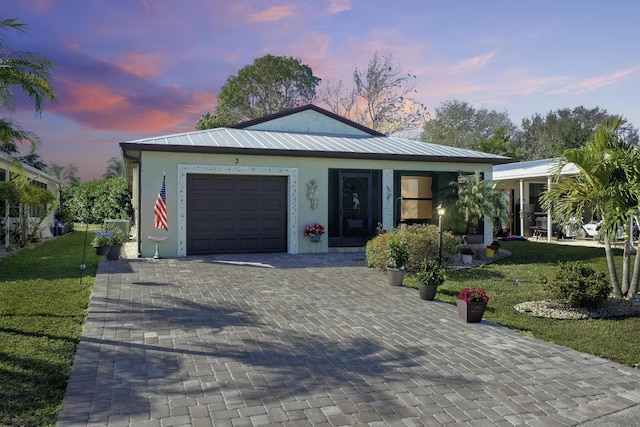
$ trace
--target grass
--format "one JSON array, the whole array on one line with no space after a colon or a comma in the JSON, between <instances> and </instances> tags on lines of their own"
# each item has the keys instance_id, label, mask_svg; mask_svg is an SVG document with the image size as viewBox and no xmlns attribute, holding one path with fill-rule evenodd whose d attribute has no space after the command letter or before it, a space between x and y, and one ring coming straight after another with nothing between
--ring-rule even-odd
<instances>
[{"instance_id":1,"label":"grass","mask_svg":"<svg viewBox=\"0 0 640 427\"><path fill-rule=\"evenodd\" d=\"M90 236L85 243L85 231L76 231L39 246L18 251L0 261L0 425L13 426L39 426L54 425L59 412L84 323L99 260L90 245ZM81 268L84 247L86 250L84 261L86 267L81 281Z\"/></svg>"},{"instance_id":2,"label":"grass","mask_svg":"<svg viewBox=\"0 0 640 427\"><path fill-rule=\"evenodd\" d=\"M581 320L559 320L526 316L515 311L513 307L520 302L549 299L543 290L542 277L554 278L560 262L584 260L597 270L608 274L604 250L600 248L570 246L529 241L513 241L501 243L501 247L511 252L512 256L496 263L469 270L447 272L447 281L439 287L436 298L454 304L459 290L466 287L483 288L488 292L490 299L484 318L536 338L554 343L633 367L640 367L640 317L633 317ZM415 287L413 280L409 278L404 283ZM621 263L621 251L616 251L617 259ZM515 280L519 281L519 285L514 285Z\"/></svg>"},{"instance_id":3,"label":"grass","mask_svg":"<svg viewBox=\"0 0 640 427\"><path fill-rule=\"evenodd\" d=\"M40 426L55 425L82 330L99 260L90 246L91 236L80 230L35 248L24 249L0 261L0 425L15 426ZM512 252L513 256L496 263L465 271L451 271L447 273L448 279L438 290L437 299L454 303L459 290L465 287L485 288L491 297L485 318L531 336L631 366L640 363L640 317L573 321L533 318L515 312L513 306L519 302L546 299L540 280L541 276L554 277L559 262L582 260L589 262L596 270L607 272L603 249L516 241L503 243L502 247ZM81 280L80 269L84 249L86 269ZM519 286L513 284L517 278Z\"/></svg>"}]
</instances>

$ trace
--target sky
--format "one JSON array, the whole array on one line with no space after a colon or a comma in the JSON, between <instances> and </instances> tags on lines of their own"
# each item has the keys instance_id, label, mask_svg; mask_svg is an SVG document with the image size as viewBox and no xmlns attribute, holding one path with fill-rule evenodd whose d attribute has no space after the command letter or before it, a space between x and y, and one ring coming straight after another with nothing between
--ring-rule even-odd
<instances>
[{"instance_id":1,"label":"sky","mask_svg":"<svg viewBox=\"0 0 640 427\"><path fill-rule=\"evenodd\" d=\"M38 117L29 102L21 101L13 119L42 139L37 152L46 164L75 165L83 182L102 178L109 158L121 156L118 142L191 131L203 113L215 111L217 96L226 79L265 54L297 57L322 80L351 82L354 68L364 69L375 52L390 56L402 70L417 76L416 96L432 114L444 100L462 100L477 108L506 112L517 126L523 118L563 108L598 107L627 118L636 128L640 127L640 33L640 3L623 0L538 0L529 2L512 0L169 0L2 0L0 19L16 18L27 26L23 35L10 30L0 34L3 49L37 52L55 63L52 83L57 92L57 103L47 105Z\"/></svg>"}]
</instances>

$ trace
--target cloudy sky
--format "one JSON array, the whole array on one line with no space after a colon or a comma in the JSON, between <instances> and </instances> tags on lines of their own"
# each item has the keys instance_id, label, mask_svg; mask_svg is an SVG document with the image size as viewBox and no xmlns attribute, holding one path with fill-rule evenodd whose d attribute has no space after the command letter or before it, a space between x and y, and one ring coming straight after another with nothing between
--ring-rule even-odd
<instances>
[{"instance_id":1,"label":"cloudy sky","mask_svg":"<svg viewBox=\"0 0 640 427\"><path fill-rule=\"evenodd\" d=\"M507 112L517 125L525 117L567 107L599 107L628 118L635 127L640 127L640 32L638 22L640 3L621 0L539 0L526 2L513 0L170 0L3 0L0 19L16 18L27 26L25 35L10 31L0 34L4 48L40 53L55 63L53 83L58 93L58 103L47 105L39 118L28 103L14 117L24 128L36 132L43 142L37 152L47 164L75 164L83 181L102 177L108 158L120 155L118 143L152 136L190 131L205 112L214 110L218 92L228 77L265 54L293 56L312 67L314 74L324 80L349 80L355 67L364 68L375 52L392 56L396 65L418 77L418 97L432 113L440 103L451 98L466 101L475 107Z\"/></svg>"}]
</instances>

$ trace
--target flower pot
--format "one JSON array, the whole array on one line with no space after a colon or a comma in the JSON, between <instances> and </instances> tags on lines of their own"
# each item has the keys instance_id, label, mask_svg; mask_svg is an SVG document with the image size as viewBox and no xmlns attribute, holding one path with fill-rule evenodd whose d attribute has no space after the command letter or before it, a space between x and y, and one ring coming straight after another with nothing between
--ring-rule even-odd
<instances>
[{"instance_id":1,"label":"flower pot","mask_svg":"<svg viewBox=\"0 0 640 427\"><path fill-rule=\"evenodd\" d=\"M97 246L95 247L94 247L96 255L100 256L104 256L108 254L110 249L110 247L108 246Z\"/></svg>"},{"instance_id":2,"label":"flower pot","mask_svg":"<svg viewBox=\"0 0 640 427\"><path fill-rule=\"evenodd\" d=\"M107 259L110 260L118 260L120 257L122 245L114 245L109 247L109 251L107 255Z\"/></svg>"},{"instance_id":3,"label":"flower pot","mask_svg":"<svg viewBox=\"0 0 640 427\"><path fill-rule=\"evenodd\" d=\"M472 256L472 255L463 254L461 255L463 264L472 264L473 259Z\"/></svg>"},{"instance_id":4,"label":"flower pot","mask_svg":"<svg viewBox=\"0 0 640 427\"><path fill-rule=\"evenodd\" d=\"M494 249L486 248L485 253L486 257L491 258L493 258L495 255L495 251Z\"/></svg>"},{"instance_id":5,"label":"flower pot","mask_svg":"<svg viewBox=\"0 0 640 427\"><path fill-rule=\"evenodd\" d=\"M437 292L437 286L432 285L428 285L422 282L418 282L419 294L421 299L423 300L427 300L431 301L434 299Z\"/></svg>"},{"instance_id":6,"label":"flower pot","mask_svg":"<svg viewBox=\"0 0 640 427\"><path fill-rule=\"evenodd\" d=\"M478 302L472 301L468 302L461 299L456 300L458 311L458 315L461 320L468 323L472 323L479 322L482 320L487 304L486 302Z\"/></svg>"},{"instance_id":7,"label":"flower pot","mask_svg":"<svg viewBox=\"0 0 640 427\"><path fill-rule=\"evenodd\" d=\"M321 235L315 235L317 236L311 236L310 239L312 242L320 242L321 238Z\"/></svg>"},{"instance_id":8,"label":"flower pot","mask_svg":"<svg viewBox=\"0 0 640 427\"><path fill-rule=\"evenodd\" d=\"M387 268L388 277L389 281L389 285L394 286L400 286L402 285L405 274L405 270L403 269L396 269L388 267Z\"/></svg>"}]
</instances>

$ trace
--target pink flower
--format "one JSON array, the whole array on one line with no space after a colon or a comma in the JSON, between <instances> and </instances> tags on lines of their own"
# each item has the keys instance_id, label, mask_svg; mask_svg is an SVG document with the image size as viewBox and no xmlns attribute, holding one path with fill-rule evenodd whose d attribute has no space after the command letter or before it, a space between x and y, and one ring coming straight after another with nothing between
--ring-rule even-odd
<instances>
[{"instance_id":1,"label":"pink flower","mask_svg":"<svg viewBox=\"0 0 640 427\"><path fill-rule=\"evenodd\" d=\"M489 298L484 289L473 290L469 288L465 288L460 291L457 298L463 300L467 302L488 302Z\"/></svg>"}]
</instances>

